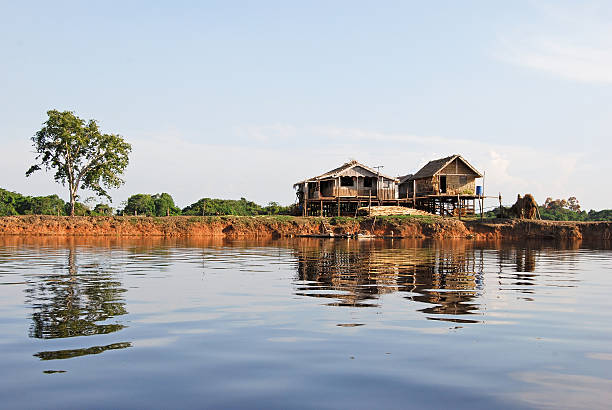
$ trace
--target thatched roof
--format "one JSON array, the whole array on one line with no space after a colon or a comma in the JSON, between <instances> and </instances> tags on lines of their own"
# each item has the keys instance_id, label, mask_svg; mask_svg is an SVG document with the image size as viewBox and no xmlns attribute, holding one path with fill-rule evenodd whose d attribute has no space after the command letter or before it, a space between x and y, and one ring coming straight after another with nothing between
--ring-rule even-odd
<instances>
[{"instance_id":1,"label":"thatched roof","mask_svg":"<svg viewBox=\"0 0 612 410\"><path fill-rule=\"evenodd\" d=\"M362 164L355 160L352 160L344 164L323 174L295 183L294 186L302 184L306 182L314 182L326 179L331 179L336 178L346 171L358 166L370 172L375 175L379 175L384 178L397 182L398 182L398 178L391 177L378 172L378 171Z\"/></svg>"},{"instance_id":2,"label":"thatched roof","mask_svg":"<svg viewBox=\"0 0 612 410\"><path fill-rule=\"evenodd\" d=\"M408 181L409 179L410 181L413 176L413 174L406 174L408 175L400 176L398 177L399 183L403 183Z\"/></svg>"},{"instance_id":3,"label":"thatched roof","mask_svg":"<svg viewBox=\"0 0 612 410\"><path fill-rule=\"evenodd\" d=\"M432 177L434 176L455 159L459 159L479 177L482 177L482 174L478 171L470 164L459 154L456 154L451 156L439 159L433 160L429 162L410 178L411 180Z\"/></svg>"}]
</instances>

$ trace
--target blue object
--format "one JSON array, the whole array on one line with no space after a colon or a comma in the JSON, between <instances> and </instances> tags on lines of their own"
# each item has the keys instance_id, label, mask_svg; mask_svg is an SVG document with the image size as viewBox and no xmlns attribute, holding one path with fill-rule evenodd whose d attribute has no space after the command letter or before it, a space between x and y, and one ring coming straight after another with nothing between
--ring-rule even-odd
<instances>
[{"instance_id":1,"label":"blue object","mask_svg":"<svg viewBox=\"0 0 612 410\"><path fill-rule=\"evenodd\" d=\"M482 186L476 186L476 194L477 196L481 196L482 194Z\"/></svg>"}]
</instances>

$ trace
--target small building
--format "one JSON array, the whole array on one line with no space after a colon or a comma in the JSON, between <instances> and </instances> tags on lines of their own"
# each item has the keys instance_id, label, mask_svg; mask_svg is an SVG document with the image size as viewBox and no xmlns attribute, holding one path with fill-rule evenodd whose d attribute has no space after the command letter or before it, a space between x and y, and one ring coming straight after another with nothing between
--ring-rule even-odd
<instances>
[{"instance_id":1,"label":"small building","mask_svg":"<svg viewBox=\"0 0 612 410\"><path fill-rule=\"evenodd\" d=\"M456 154L451 156L430 161L417 172L399 178L399 199L411 199L415 207L444 214L445 210L454 212L457 207L464 209L465 213L474 213L474 201L478 196L476 190L476 178L482 178L482 174L460 155Z\"/></svg>"},{"instance_id":2,"label":"small building","mask_svg":"<svg viewBox=\"0 0 612 410\"><path fill-rule=\"evenodd\" d=\"M317 176L295 183L297 199L303 215L317 215L328 216L346 214L354 214L359 206L372 205L379 205L389 202L396 203L398 179L382 174L378 171L362 164L357 161L352 160L339 167Z\"/></svg>"}]
</instances>

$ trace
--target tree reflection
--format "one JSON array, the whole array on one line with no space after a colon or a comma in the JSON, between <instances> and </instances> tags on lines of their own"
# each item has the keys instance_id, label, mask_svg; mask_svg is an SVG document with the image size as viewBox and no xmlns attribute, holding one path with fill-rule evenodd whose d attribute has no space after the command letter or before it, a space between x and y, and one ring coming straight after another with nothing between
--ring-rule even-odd
<instances>
[{"instance_id":1,"label":"tree reflection","mask_svg":"<svg viewBox=\"0 0 612 410\"><path fill-rule=\"evenodd\" d=\"M67 359L86 355L99 354L109 350L123 349L124 348L131 347L131 343L127 342L122 342L120 343L116 343L104 346L95 346L87 348L77 349L70 349L54 351L47 351L34 354L34 356L38 357L42 360L56 360Z\"/></svg>"},{"instance_id":2,"label":"tree reflection","mask_svg":"<svg viewBox=\"0 0 612 410\"><path fill-rule=\"evenodd\" d=\"M69 247L67 265L64 273L48 275L36 279L27 290L27 302L33 307L32 320L29 330L29 337L44 339L50 339L109 334L122 329L126 326L118 322L108 323L114 318L127 313L122 295L125 291L120 282L95 263L82 268L86 273L79 273L79 267L77 263L77 252L73 244ZM118 343L106 346L97 346L80 349L50 352L41 352L35 355L44 360L73 357L89 354L100 353L107 350L129 347L130 343Z\"/></svg>"}]
</instances>

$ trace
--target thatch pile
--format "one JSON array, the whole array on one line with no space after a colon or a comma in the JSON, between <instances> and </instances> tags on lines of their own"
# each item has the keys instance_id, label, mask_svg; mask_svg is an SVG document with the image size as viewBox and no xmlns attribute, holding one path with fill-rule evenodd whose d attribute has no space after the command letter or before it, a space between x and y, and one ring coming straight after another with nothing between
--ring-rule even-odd
<instances>
[{"instance_id":1,"label":"thatch pile","mask_svg":"<svg viewBox=\"0 0 612 410\"><path fill-rule=\"evenodd\" d=\"M374 206L370 207L360 207L357 211L358 215L362 215L367 216L367 215L376 216L407 215L419 215L423 216L427 215L431 216L432 214L427 212L411 208L404 207L398 206Z\"/></svg>"},{"instance_id":2,"label":"thatch pile","mask_svg":"<svg viewBox=\"0 0 612 410\"><path fill-rule=\"evenodd\" d=\"M508 211L508 215L510 218L527 219L535 219L538 215L538 206L535 200L531 194L527 194L523 197L519 194L516 202Z\"/></svg>"}]
</instances>

